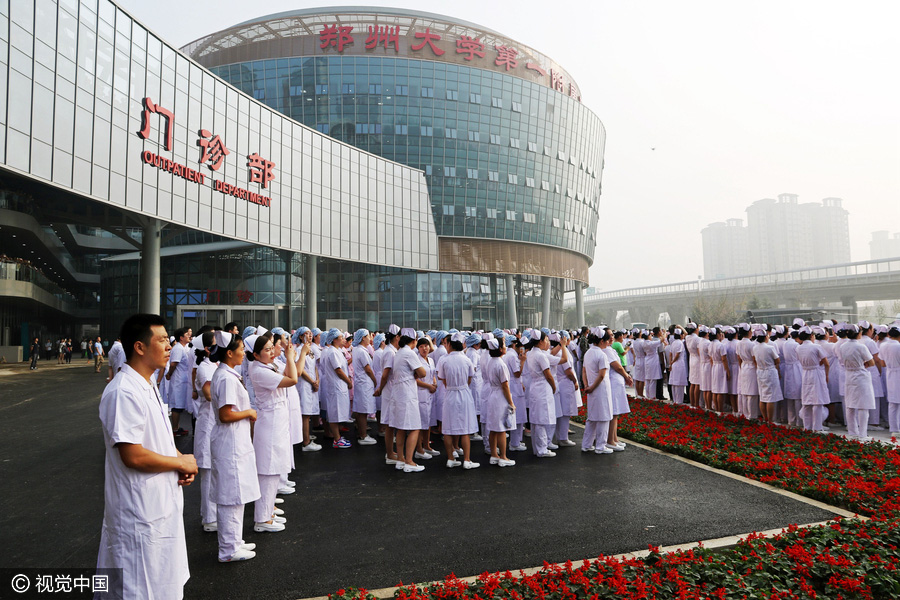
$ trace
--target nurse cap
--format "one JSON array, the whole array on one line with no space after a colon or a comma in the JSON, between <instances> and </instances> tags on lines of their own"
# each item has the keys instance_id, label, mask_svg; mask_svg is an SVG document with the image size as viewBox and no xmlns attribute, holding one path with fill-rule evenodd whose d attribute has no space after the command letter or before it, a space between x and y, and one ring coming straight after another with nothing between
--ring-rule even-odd
<instances>
[{"instance_id":1,"label":"nurse cap","mask_svg":"<svg viewBox=\"0 0 900 600\"><path fill-rule=\"evenodd\" d=\"M499 349L499 342L498 340L494 338L487 341L488 348L492 350L496 350Z\"/></svg>"},{"instance_id":2,"label":"nurse cap","mask_svg":"<svg viewBox=\"0 0 900 600\"><path fill-rule=\"evenodd\" d=\"M231 343L232 339L232 334L224 331L216 331L214 336L215 340L215 345L220 348L225 348Z\"/></svg>"},{"instance_id":3,"label":"nurse cap","mask_svg":"<svg viewBox=\"0 0 900 600\"><path fill-rule=\"evenodd\" d=\"M246 351L252 353L254 352L254 348L257 340L260 336L256 334L251 335L244 338L244 343Z\"/></svg>"},{"instance_id":4,"label":"nurse cap","mask_svg":"<svg viewBox=\"0 0 900 600\"><path fill-rule=\"evenodd\" d=\"M530 334L528 332L524 332L519 340L523 345L527 345L531 340Z\"/></svg>"},{"instance_id":5,"label":"nurse cap","mask_svg":"<svg viewBox=\"0 0 900 600\"><path fill-rule=\"evenodd\" d=\"M463 344L465 344L466 340L466 335L458 331L455 332L451 334L451 341Z\"/></svg>"},{"instance_id":6,"label":"nurse cap","mask_svg":"<svg viewBox=\"0 0 900 600\"><path fill-rule=\"evenodd\" d=\"M806 325L803 325L799 330L800 333L812 334L812 328Z\"/></svg>"},{"instance_id":7,"label":"nurse cap","mask_svg":"<svg viewBox=\"0 0 900 600\"><path fill-rule=\"evenodd\" d=\"M242 338L245 339L249 336L252 335L256 334L256 327L254 326L249 326L245 327L242 333Z\"/></svg>"},{"instance_id":8,"label":"nurse cap","mask_svg":"<svg viewBox=\"0 0 900 600\"><path fill-rule=\"evenodd\" d=\"M805 321L801 318L794 318L792 323L797 326L802 327L806 325Z\"/></svg>"},{"instance_id":9,"label":"nurse cap","mask_svg":"<svg viewBox=\"0 0 900 600\"><path fill-rule=\"evenodd\" d=\"M399 331L401 337L407 337L413 339L417 339L416 331L411 328L404 328Z\"/></svg>"},{"instance_id":10,"label":"nurse cap","mask_svg":"<svg viewBox=\"0 0 900 600\"><path fill-rule=\"evenodd\" d=\"M483 340L488 341L496 338L496 336L492 333L489 332L481 334Z\"/></svg>"},{"instance_id":11,"label":"nurse cap","mask_svg":"<svg viewBox=\"0 0 900 600\"><path fill-rule=\"evenodd\" d=\"M256 335L263 335L269 331L269 330L265 328L260 325L261 326L257 326L256 331Z\"/></svg>"},{"instance_id":12,"label":"nurse cap","mask_svg":"<svg viewBox=\"0 0 900 600\"><path fill-rule=\"evenodd\" d=\"M560 334L558 333L552 333L548 336L550 340L551 341L556 342L560 342Z\"/></svg>"},{"instance_id":13,"label":"nurse cap","mask_svg":"<svg viewBox=\"0 0 900 600\"><path fill-rule=\"evenodd\" d=\"M392 335L397 335L401 333L400 327L395 324L391 324L388 328L387 332Z\"/></svg>"},{"instance_id":14,"label":"nurse cap","mask_svg":"<svg viewBox=\"0 0 900 600\"><path fill-rule=\"evenodd\" d=\"M697 325L693 322L689 322L683 327L688 331L693 331L697 329Z\"/></svg>"},{"instance_id":15,"label":"nurse cap","mask_svg":"<svg viewBox=\"0 0 900 600\"><path fill-rule=\"evenodd\" d=\"M465 343L467 347L474 347L475 345L480 344L483 338L477 333L473 333L466 338Z\"/></svg>"},{"instance_id":16,"label":"nurse cap","mask_svg":"<svg viewBox=\"0 0 900 600\"><path fill-rule=\"evenodd\" d=\"M517 340L517 338L513 335L509 335L505 337L505 342L507 346L512 346Z\"/></svg>"},{"instance_id":17,"label":"nurse cap","mask_svg":"<svg viewBox=\"0 0 900 600\"><path fill-rule=\"evenodd\" d=\"M543 327L539 330L545 335L550 335L551 331L550 328L546 327Z\"/></svg>"},{"instance_id":18,"label":"nurse cap","mask_svg":"<svg viewBox=\"0 0 900 600\"><path fill-rule=\"evenodd\" d=\"M331 328L325 335L323 341L325 345L330 345L337 339L343 337L343 333L339 329L335 328Z\"/></svg>"},{"instance_id":19,"label":"nurse cap","mask_svg":"<svg viewBox=\"0 0 900 600\"><path fill-rule=\"evenodd\" d=\"M370 332L364 328L360 328L354 333L353 338L352 344L355 348L355 346L359 346L362 341L364 337L368 336Z\"/></svg>"},{"instance_id":20,"label":"nurse cap","mask_svg":"<svg viewBox=\"0 0 900 600\"><path fill-rule=\"evenodd\" d=\"M880 334L886 334L888 331L888 327L885 325L879 325L875 327L875 333Z\"/></svg>"},{"instance_id":21,"label":"nurse cap","mask_svg":"<svg viewBox=\"0 0 900 600\"><path fill-rule=\"evenodd\" d=\"M492 332L494 336L499 338L500 337L504 334L503 330L499 328L495 328Z\"/></svg>"},{"instance_id":22,"label":"nurse cap","mask_svg":"<svg viewBox=\"0 0 900 600\"><path fill-rule=\"evenodd\" d=\"M860 320L857 324L861 331L862 330L868 330L871 326L871 324L866 320Z\"/></svg>"}]
</instances>

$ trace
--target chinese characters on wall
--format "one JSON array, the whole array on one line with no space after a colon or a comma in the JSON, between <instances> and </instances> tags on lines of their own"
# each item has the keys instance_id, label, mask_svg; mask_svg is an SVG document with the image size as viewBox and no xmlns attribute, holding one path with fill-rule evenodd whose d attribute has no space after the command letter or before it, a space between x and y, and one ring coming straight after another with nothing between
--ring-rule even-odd
<instances>
[{"instance_id":1,"label":"chinese characters on wall","mask_svg":"<svg viewBox=\"0 0 900 600\"><path fill-rule=\"evenodd\" d=\"M484 62L489 66L508 72L523 70L531 71L538 80L554 90L568 95L577 101L581 101L580 92L573 81L567 81L562 73L554 69L546 70L536 63L525 60L518 49L498 43L492 48L487 47L483 41L467 35L460 35L455 42L455 55L462 55L462 59L476 64ZM355 27L336 23L324 26L319 33L319 49L324 50L332 49L338 53L343 53L346 48L356 45L352 34ZM432 32L429 27L414 33L414 42L409 45L410 54L423 53L429 58L440 57L446 54L449 50L441 35ZM394 49L395 54L399 52L399 27L369 25L364 45L366 50L373 50L381 46L386 50Z\"/></svg>"},{"instance_id":2,"label":"chinese characters on wall","mask_svg":"<svg viewBox=\"0 0 900 600\"><path fill-rule=\"evenodd\" d=\"M198 134L197 144L202 151L198 163L207 166L210 170L216 172L220 170L227 156L231 154L221 137L206 129L201 129ZM139 137L146 140L150 137L153 115L160 115L165 121L165 136L164 149L170 152L173 148L175 113L155 103L147 96L143 101L142 128L138 133ZM205 185L207 174L147 150L141 153L143 162L189 181ZM255 152L247 156L248 182L258 184L264 189L268 189L269 183L276 178L275 171L276 164ZM242 188L211 177L211 185L216 191L266 207L271 205L271 197Z\"/></svg>"}]
</instances>

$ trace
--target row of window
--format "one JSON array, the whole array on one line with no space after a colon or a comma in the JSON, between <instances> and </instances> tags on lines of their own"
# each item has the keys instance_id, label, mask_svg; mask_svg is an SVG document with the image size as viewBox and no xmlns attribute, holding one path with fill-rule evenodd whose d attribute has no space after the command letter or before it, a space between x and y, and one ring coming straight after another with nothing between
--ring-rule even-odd
<instances>
[{"instance_id":1,"label":"row of window","mask_svg":"<svg viewBox=\"0 0 900 600\"><path fill-rule=\"evenodd\" d=\"M505 214L505 220L510 221L518 221L518 213L514 210L507 210L503 211L493 208L487 208L480 216L478 207L469 206L464 208L464 216L474 218L481 216L491 219L496 219L501 218L501 214ZM587 235L587 229L584 225L567 220L564 222L565 229L583 235ZM456 216L456 205L442 205L442 212L443 216ZM536 214L528 212L523 212L522 215L524 223L536 223ZM554 217L552 220L553 227L560 228L561 224L560 219Z\"/></svg>"}]
</instances>

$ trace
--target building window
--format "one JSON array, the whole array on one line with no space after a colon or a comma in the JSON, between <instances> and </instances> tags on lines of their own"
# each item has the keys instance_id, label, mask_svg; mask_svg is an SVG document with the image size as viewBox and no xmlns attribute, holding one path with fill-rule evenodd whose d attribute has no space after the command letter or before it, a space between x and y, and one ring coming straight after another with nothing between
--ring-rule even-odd
<instances>
[{"instance_id":1,"label":"building window","mask_svg":"<svg viewBox=\"0 0 900 600\"><path fill-rule=\"evenodd\" d=\"M455 177L456 175L456 167L446 166L443 169L445 178L446 177Z\"/></svg>"},{"instance_id":2,"label":"building window","mask_svg":"<svg viewBox=\"0 0 900 600\"><path fill-rule=\"evenodd\" d=\"M498 216L498 209L488 208L487 210L487 214L488 218L496 219Z\"/></svg>"},{"instance_id":3,"label":"building window","mask_svg":"<svg viewBox=\"0 0 900 600\"><path fill-rule=\"evenodd\" d=\"M561 194L561 188L560 184L555 184L555 193L560 194Z\"/></svg>"},{"instance_id":4,"label":"building window","mask_svg":"<svg viewBox=\"0 0 900 600\"><path fill-rule=\"evenodd\" d=\"M511 184L517 184L517 175L515 174L508 174L508 183Z\"/></svg>"},{"instance_id":5,"label":"building window","mask_svg":"<svg viewBox=\"0 0 900 600\"><path fill-rule=\"evenodd\" d=\"M575 190L572 188L567 188L567 196L570 198L574 198L575 196Z\"/></svg>"},{"instance_id":6,"label":"building window","mask_svg":"<svg viewBox=\"0 0 900 600\"><path fill-rule=\"evenodd\" d=\"M346 83L342 85L342 94L351 94L355 93L355 88L354 84L350 84Z\"/></svg>"},{"instance_id":7,"label":"building window","mask_svg":"<svg viewBox=\"0 0 900 600\"><path fill-rule=\"evenodd\" d=\"M497 97L493 97L492 100L492 106L498 108L502 108L502 99Z\"/></svg>"},{"instance_id":8,"label":"building window","mask_svg":"<svg viewBox=\"0 0 900 600\"><path fill-rule=\"evenodd\" d=\"M420 126L420 135L424 137L429 137L433 136L433 127L431 126Z\"/></svg>"},{"instance_id":9,"label":"building window","mask_svg":"<svg viewBox=\"0 0 900 600\"><path fill-rule=\"evenodd\" d=\"M470 103L481 104L481 95L479 94L474 93L470 93L470 100L469 98Z\"/></svg>"},{"instance_id":10,"label":"building window","mask_svg":"<svg viewBox=\"0 0 900 600\"><path fill-rule=\"evenodd\" d=\"M301 95L306 92L302 88L302 86L289 86L289 95L292 96L297 96Z\"/></svg>"},{"instance_id":11,"label":"building window","mask_svg":"<svg viewBox=\"0 0 900 600\"><path fill-rule=\"evenodd\" d=\"M457 129L455 128L445 128L445 137L448 138L453 139L457 139Z\"/></svg>"},{"instance_id":12,"label":"building window","mask_svg":"<svg viewBox=\"0 0 900 600\"><path fill-rule=\"evenodd\" d=\"M526 177L526 186L529 187L534 188L535 186L535 182L534 178L530 177Z\"/></svg>"},{"instance_id":13,"label":"building window","mask_svg":"<svg viewBox=\"0 0 900 600\"><path fill-rule=\"evenodd\" d=\"M490 143L493 144L499 145L501 143L501 139L499 134L490 134Z\"/></svg>"},{"instance_id":14,"label":"building window","mask_svg":"<svg viewBox=\"0 0 900 600\"><path fill-rule=\"evenodd\" d=\"M513 101L512 104L512 111L521 113L522 111L522 106L520 102Z\"/></svg>"},{"instance_id":15,"label":"building window","mask_svg":"<svg viewBox=\"0 0 900 600\"><path fill-rule=\"evenodd\" d=\"M328 85L326 84L316 84L315 89L316 96L317 95L324 95L328 94Z\"/></svg>"},{"instance_id":16,"label":"building window","mask_svg":"<svg viewBox=\"0 0 900 600\"><path fill-rule=\"evenodd\" d=\"M546 191L550 191L550 183L547 181L542 181L542 190Z\"/></svg>"},{"instance_id":17,"label":"building window","mask_svg":"<svg viewBox=\"0 0 900 600\"><path fill-rule=\"evenodd\" d=\"M536 223L536 215L533 213L523 213L523 218L526 223Z\"/></svg>"},{"instance_id":18,"label":"building window","mask_svg":"<svg viewBox=\"0 0 900 600\"><path fill-rule=\"evenodd\" d=\"M379 134L382 132L381 128L381 124L356 124L355 129L356 134Z\"/></svg>"},{"instance_id":19,"label":"building window","mask_svg":"<svg viewBox=\"0 0 900 600\"><path fill-rule=\"evenodd\" d=\"M515 221L516 219L516 211L510 210L506 210L506 220L511 221Z\"/></svg>"},{"instance_id":20,"label":"building window","mask_svg":"<svg viewBox=\"0 0 900 600\"><path fill-rule=\"evenodd\" d=\"M434 96L434 88L432 87L422 87L420 90L421 96L424 97L433 98Z\"/></svg>"},{"instance_id":21,"label":"building window","mask_svg":"<svg viewBox=\"0 0 900 600\"><path fill-rule=\"evenodd\" d=\"M557 156L558 160L564 161L566 160L566 156L564 152L560 150L559 152L558 150Z\"/></svg>"},{"instance_id":22,"label":"building window","mask_svg":"<svg viewBox=\"0 0 900 600\"><path fill-rule=\"evenodd\" d=\"M559 218L554 218L553 217L552 222L553 227L558 228L560 227L560 222Z\"/></svg>"},{"instance_id":23,"label":"building window","mask_svg":"<svg viewBox=\"0 0 900 600\"><path fill-rule=\"evenodd\" d=\"M455 206L451 205L443 205L443 215L446 216L454 216L455 214Z\"/></svg>"},{"instance_id":24,"label":"building window","mask_svg":"<svg viewBox=\"0 0 900 600\"><path fill-rule=\"evenodd\" d=\"M468 282L463 282L462 285L462 291L465 293L471 293L472 291L472 284Z\"/></svg>"},{"instance_id":25,"label":"building window","mask_svg":"<svg viewBox=\"0 0 900 600\"><path fill-rule=\"evenodd\" d=\"M569 221L565 221L565 229L571 231L573 228L572 223Z\"/></svg>"},{"instance_id":26,"label":"building window","mask_svg":"<svg viewBox=\"0 0 900 600\"><path fill-rule=\"evenodd\" d=\"M469 141L473 141L476 142L480 141L480 136L479 132L475 131L469 131L468 133L468 137Z\"/></svg>"},{"instance_id":27,"label":"building window","mask_svg":"<svg viewBox=\"0 0 900 600\"><path fill-rule=\"evenodd\" d=\"M430 175L429 176L433 174L433 166L431 165L426 165L424 170L426 175Z\"/></svg>"},{"instance_id":28,"label":"building window","mask_svg":"<svg viewBox=\"0 0 900 600\"><path fill-rule=\"evenodd\" d=\"M265 99L265 90L263 89L254 89L253 92L253 97L258 100L262 100Z\"/></svg>"},{"instance_id":29,"label":"building window","mask_svg":"<svg viewBox=\"0 0 900 600\"><path fill-rule=\"evenodd\" d=\"M409 94L409 90L407 85L398 85L395 89L395 94L399 96L408 96Z\"/></svg>"},{"instance_id":30,"label":"building window","mask_svg":"<svg viewBox=\"0 0 900 600\"><path fill-rule=\"evenodd\" d=\"M490 294L490 286L487 284L483 284L483 283L480 285L481 293L486 294Z\"/></svg>"},{"instance_id":31,"label":"building window","mask_svg":"<svg viewBox=\"0 0 900 600\"><path fill-rule=\"evenodd\" d=\"M327 123L317 123L316 126L316 130L320 132L321 133L328 135L330 131L330 125Z\"/></svg>"},{"instance_id":32,"label":"building window","mask_svg":"<svg viewBox=\"0 0 900 600\"><path fill-rule=\"evenodd\" d=\"M458 91L456 90L446 90L446 99L455 101L458 100Z\"/></svg>"},{"instance_id":33,"label":"building window","mask_svg":"<svg viewBox=\"0 0 900 600\"><path fill-rule=\"evenodd\" d=\"M467 207L466 206L465 211L467 217L476 217L477 215L477 211L476 207Z\"/></svg>"},{"instance_id":34,"label":"building window","mask_svg":"<svg viewBox=\"0 0 900 600\"><path fill-rule=\"evenodd\" d=\"M369 94L381 94L382 92L382 85L380 84L370 84L369 87Z\"/></svg>"},{"instance_id":35,"label":"building window","mask_svg":"<svg viewBox=\"0 0 900 600\"><path fill-rule=\"evenodd\" d=\"M531 152L537 152L537 144L534 142L528 142L527 147L528 145L528 150Z\"/></svg>"},{"instance_id":36,"label":"building window","mask_svg":"<svg viewBox=\"0 0 900 600\"><path fill-rule=\"evenodd\" d=\"M573 166L577 165L576 164L576 159L574 155L570 155L569 158L569 164Z\"/></svg>"},{"instance_id":37,"label":"building window","mask_svg":"<svg viewBox=\"0 0 900 600\"><path fill-rule=\"evenodd\" d=\"M469 179L477 179L478 177L478 170L469 168L468 170L467 168L467 175Z\"/></svg>"},{"instance_id":38,"label":"building window","mask_svg":"<svg viewBox=\"0 0 900 600\"><path fill-rule=\"evenodd\" d=\"M551 150L549 146L544 146L544 155L547 156L551 156Z\"/></svg>"},{"instance_id":39,"label":"building window","mask_svg":"<svg viewBox=\"0 0 900 600\"><path fill-rule=\"evenodd\" d=\"M499 182L499 172L491 171L488 172L489 176L489 181L498 182Z\"/></svg>"},{"instance_id":40,"label":"building window","mask_svg":"<svg viewBox=\"0 0 900 600\"><path fill-rule=\"evenodd\" d=\"M400 135L407 135L408 133L408 125L406 124L402 124L398 125L395 125L395 134Z\"/></svg>"},{"instance_id":41,"label":"building window","mask_svg":"<svg viewBox=\"0 0 900 600\"><path fill-rule=\"evenodd\" d=\"M516 148L520 148L520 140L515 138L510 138L510 147Z\"/></svg>"}]
</instances>

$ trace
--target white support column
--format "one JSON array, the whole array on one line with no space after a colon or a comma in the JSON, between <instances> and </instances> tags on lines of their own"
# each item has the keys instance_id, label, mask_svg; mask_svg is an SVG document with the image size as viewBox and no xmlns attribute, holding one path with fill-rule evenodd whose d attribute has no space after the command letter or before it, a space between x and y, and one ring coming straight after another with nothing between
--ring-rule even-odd
<instances>
[{"instance_id":1,"label":"white support column","mask_svg":"<svg viewBox=\"0 0 900 600\"><path fill-rule=\"evenodd\" d=\"M542 279L542 310L541 327L550 327L551 295L552 297L552 278L545 275Z\"/></svg>"},{"instance_id":2,"label":"white support column","mask_svg":"<svg viewBox=\"0 0 900 600\"><path fill-rule=\"evenodd\" d=\"M584 284L580 281L575 281L575 296L577 327L581 327L588 324L585 323L585 315L583 297Z\"/></svg>"},{"instance_id":3,"label":"white support column","mask_svg":"<svg viewBox=\"0 0 900 600\"><path fill-rule=\"evenodd\" d=\"M518 322L516 304L515 286L514 277L512 274L506 274L505 276L507 295L507 328L518 328Z\"/></svg>"},{"instance_id":4,"label":"white support column","mask_svg":"<svg viewBox=\"0 0 900 600\"><path fill-rule=\"evenodd\" d=\"M161 233L164 225L159 219L142 219L143 229L140 269L140 277L139 312L143 313L160 314L161 274L160 258L161 242Z\"/></svg>"},{"instance_id":5,"label":"white support column","mask_svg":"<svg viewBox=\"0 0 900 600\"><path fill-rule=\"evenodd\" d=\"M311 328L317 327L317 256L307 255L306 258L305 283L306 289L306 325Z\"/></svg>"}]
</instances>

